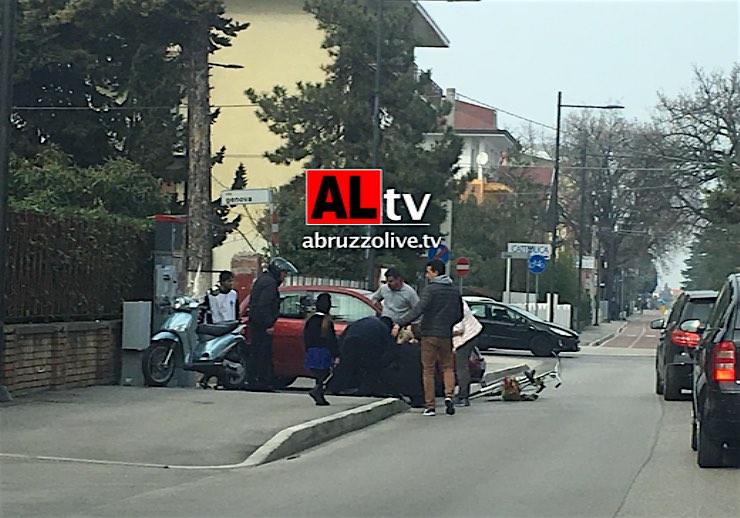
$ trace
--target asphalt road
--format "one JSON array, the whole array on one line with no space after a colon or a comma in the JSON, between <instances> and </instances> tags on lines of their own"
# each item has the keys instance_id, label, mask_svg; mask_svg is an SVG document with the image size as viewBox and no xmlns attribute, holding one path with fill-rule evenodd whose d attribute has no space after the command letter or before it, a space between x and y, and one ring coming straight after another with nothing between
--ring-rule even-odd
<instances>
[{"instance_id":1,"label":"asphalt road","mask_svg":"<svg viewBox=\"0 0 740 518\"><path fill-rule=\"evenodd\" d=\"M619 517L736 517L740 508L740 469L700 470L689 447L690 402L665 402L653 393L653 357L647 354L640 356L612 355L616 344L604 344L603 354L573 355L563 361L563 387L546 390L537 402L474 401L472 407L459 409L455 416L422 417L418 411L401 415L293 458L256 468L226 471L187 471L3 460L1 516L276 516L350 517L354 516ZM649 354L654 337L627 337L645 327L639 319L624 329L623 337Z\"/></svg>"}]
</instances>

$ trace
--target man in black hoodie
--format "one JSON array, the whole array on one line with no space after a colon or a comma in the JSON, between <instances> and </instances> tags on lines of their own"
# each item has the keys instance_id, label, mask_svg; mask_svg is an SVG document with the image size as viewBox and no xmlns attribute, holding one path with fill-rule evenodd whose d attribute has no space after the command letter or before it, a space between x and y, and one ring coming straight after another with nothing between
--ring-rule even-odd
<instances>
[{"instance_id":1,"label":"man in black hoodie","mask_svg":"<svg viewBox=\"0 0 740 518\"><path fill-rule=\"evenodd\" d=\"M252 343L253 359L248 381L250 389L257 390L272 390L271 384L273 376L272 353L272 337L273 327L279 316L280 298L278 287L289 274L298 274L297 269L288 261L280 257L276 257L270 261L267 269L255 281L250 291L249 312L249 329Z\"/></svg>"},{"instance_id":2,"label":"man in black hoodie","mask_svg":"<svg viewBox=\"0 0 740 518\"><path fill-rule=\"evenodd\" d=\"M394 333L422 315L421 332L421 355L425 403L424 416L435 416L435 363L439 362L443 375L446 411L449 416L456 412L453 401L455 382L452 343L452 327L463 318L462 299L458 290L454 286L449 276L445 274L445 264L436 258L427 263L425 274L429 283L422 293L420 300L409 312L399 318L398 327L394 328Z\"/></svg>"}]
</instances>

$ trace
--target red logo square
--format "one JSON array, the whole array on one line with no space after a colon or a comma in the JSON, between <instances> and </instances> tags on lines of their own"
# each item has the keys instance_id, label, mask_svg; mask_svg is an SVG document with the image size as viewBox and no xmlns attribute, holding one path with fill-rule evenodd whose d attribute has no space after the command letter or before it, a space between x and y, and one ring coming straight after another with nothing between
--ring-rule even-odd
<instances>
[{"instance_id":1,"label":"red logo square","mask_svg":"<svg viewBox=\"0 0 740 518\"><path fill-rule=\"evenodd\" d=\"M378 169L334 169L306 170L306 225L377 225L382 223L383 194L382 189L382 170Z\"/></svg>"}]
</instances>

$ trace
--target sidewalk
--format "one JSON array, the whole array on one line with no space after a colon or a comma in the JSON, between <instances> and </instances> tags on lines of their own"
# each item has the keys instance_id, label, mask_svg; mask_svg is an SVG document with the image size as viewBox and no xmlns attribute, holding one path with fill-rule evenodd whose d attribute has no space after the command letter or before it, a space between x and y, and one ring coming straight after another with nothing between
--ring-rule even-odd
<instances>
[{"instance_id":1,"label":"sidewalk","mask_svg":"<svg viewBox=\"0 0 740 518\"><path fill-rule=\"evenodd\" d=\"M320 407L314 405L305 390L312 384L306 380L299 380L295 388L276 393L172 388L147 388L116 386L100 386L59 391L48 391L20 397L8 404L0 405L0 459L13 458L137 465L158 468L187 469L214 469L252 466L289 456L340 436L366 427L398 413L409 411L409 407L399 400L341 396L328 396L332 406ZM504 351L488 351L486 355L486 383L527 368L542 369L552 359L538 359L527 353L518 354ZM603 341L625 323L616 323L583 332L597 341Z\"/></svg>"},{"instance_id":2,"label":"sidewalk","mask_svg":"<svg viewBox=\"0 0 740 518\"><path fill-rule=\"evenodd\" d=\"M358 421L345 418L341 432L346 433L407 409L406 405L395 400L351 397L331 397L332 407L316 407L305 392L261 393L234 391L170 388L146 388L115 386L98 386L57 392L45 392L18 398L13 404L3 406L0 415L0 453L35 457L44 456L160 466L222 466L242 463L279 432L304 423L370 406L373 410ZM322 441L336 436L336 430L328 430L326 426L314 426ZM317 444L314 438L302 436L299 442L307 448Z\"/></svg>"},{"instance_id":3,"label":"sidewalk","mask_svg":"<svg viewBox=\"0 0 740 518\"><path fill-rule=\"evenodd\" d=\"M341 396L328 396L332 406L316 407L305 390L312 384L306 380L298 380L297 388L275 393L174 388L149 388L114 386L100 386L60 391L48 391L20 397L11 403L0 406L0 458L16 458L140 465L158 468L209 469L256 465L292 455L342 435L371 425L398 413L408 411L409 407L399 400ZM525 363L531 367L538 364L536 358L487 355L487 379L518 369Z\"/></svg>"}]
</instances>

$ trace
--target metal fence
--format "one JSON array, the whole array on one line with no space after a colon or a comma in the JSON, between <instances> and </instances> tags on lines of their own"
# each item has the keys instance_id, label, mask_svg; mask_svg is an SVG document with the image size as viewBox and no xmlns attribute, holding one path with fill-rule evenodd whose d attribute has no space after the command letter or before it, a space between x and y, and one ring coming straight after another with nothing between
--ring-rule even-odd
<instances>
[{"instance_id":1,"label":"metal fence","mask_svg":"<svg viewBox=\"0 0 740 518\"><path fill-rule=\"evenodd\" d=\"M8 253L6 288L7 323L114 318L121 317L123 300L152 300L152 263L153 233L135 225L108 221L95 221L79 217L57 217L41 214L11 212L9 220Z\"/></svg>"}]
</instances>

